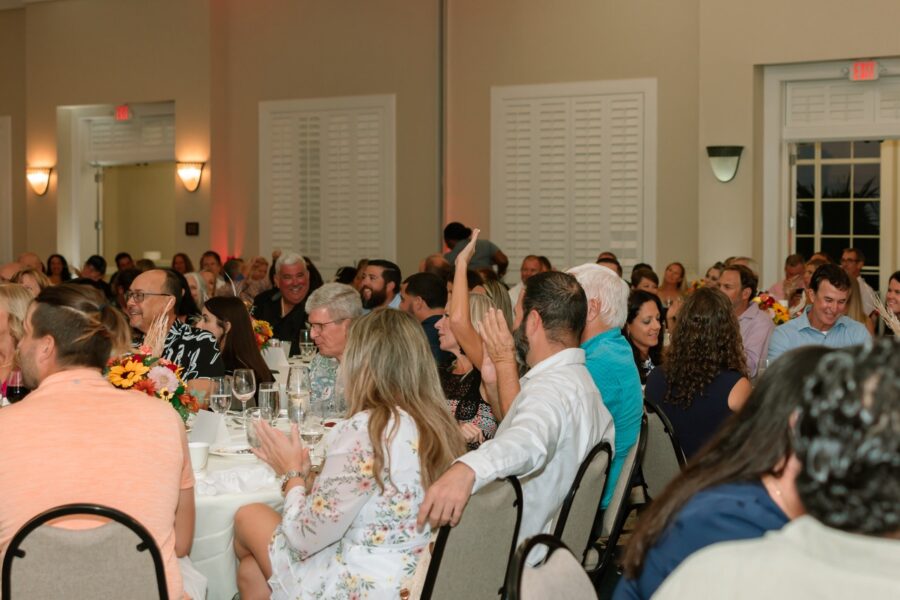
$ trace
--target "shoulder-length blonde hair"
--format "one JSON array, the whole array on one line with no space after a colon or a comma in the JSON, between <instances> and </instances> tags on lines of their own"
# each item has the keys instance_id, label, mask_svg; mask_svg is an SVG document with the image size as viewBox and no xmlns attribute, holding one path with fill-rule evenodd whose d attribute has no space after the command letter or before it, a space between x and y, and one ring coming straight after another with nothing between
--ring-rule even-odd
<instances>
[{"instance_id":1,"label":"shoulder-length blonde hair","mask_svg":"<svg viewBox=\"0 0 900 600\"><path fill-rule=\"evenodd\" d=\"M370 411L368 430L374 449L374 475L379 488L384 489L382 474L390 468L389 446L400 425L400 410L406 411L415 423L419 434L418 449L423 487L427 488L448 468L453 460L465 451L465 444L457 424L450 414L439 381L437 369L421 325L406 313L392 309L379 309L351 323L341 369L351 416L362 411ZM386 431L389 423L393 422L390 431Z\"/></svg>"},{"instance_id":2,"label":"shoulder-length blonde hair","mask_svg":"<svg viewBox=\"0 0 900 600\"><path fill-rule=\"evenodd\" d=\"M22 285L18 283L4 283L0 285L0 309L7 313L9 331L16 344L21 340L24 334L24 322L28 308L33 298L30 292Z\"/></svg>"}]
</instances>

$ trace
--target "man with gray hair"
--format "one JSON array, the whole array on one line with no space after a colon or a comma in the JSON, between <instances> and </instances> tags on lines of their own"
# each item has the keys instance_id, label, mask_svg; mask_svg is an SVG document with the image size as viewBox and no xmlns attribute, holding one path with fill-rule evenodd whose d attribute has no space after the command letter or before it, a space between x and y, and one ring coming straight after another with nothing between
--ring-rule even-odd
<instances>
[{"instance_id":1,"label":"man with gray hair","mask_svg":"<svg viewBox=\"0 0 900 600\"><path fill-rule=\"evenodd\" d=\"M307 313L304 306L305 301L310 291L310 280L304 257L294 252L287 252L280 255L276 262L274 279L276 287L259 294L254 300L252 311L254 318L267 321L272 326L274 338L282 340L291 340L291 354L299 354L299 333L307 327Z\"/></svg>"},{"instance_id":2,"label":"man with gray hair","mask_svg":"<svg viewBox=\"0 0 900 600\"><path fill-rule=\"evenodd\" d=\"M310 366L310 379L313 396L324 399L329 413L336 414L344 413L346 409L343 391L336 383L339 366L347 341L348 332L352 321L364 314L360 295L352 286L338 283L327 283L309 295L305 304L312 338L318 348L318 353L314 358Z\"/></svg>"},{"instance_id":3,"label":"man with gray hair","mask_svg":"<svg viewBox=\"0 0 900 600\"><path fill-rule=\"evenodd\" d=\"M581 347L585 353L585 364L601 395L601 400L612 415L615 429L615 451L608 477L610 482L600 505L605 509L611 500L616 482L628 453L638 439L643 411L643 395L639 376L629 343L620 332L627 318L627 304L630 290L628 284L612 270L600 265L588 263L568 270L584 288L587 299L587 314L586 325L581 338Z\"/></svg>"}]
</instances>

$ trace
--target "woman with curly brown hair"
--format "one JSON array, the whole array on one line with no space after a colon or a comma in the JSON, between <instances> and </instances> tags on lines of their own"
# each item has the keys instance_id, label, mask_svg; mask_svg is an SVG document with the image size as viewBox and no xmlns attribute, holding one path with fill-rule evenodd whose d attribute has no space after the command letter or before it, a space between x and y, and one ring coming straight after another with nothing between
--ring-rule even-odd
<instances>
[{"instance_id":1,"label":"woman with curly brown hair","mask_svg":"<svg viewBox=\"0 0 900 600\"><path fill-rule=\"evenodd\" d=\"M722 423L742 406L751 391L738 323L729 300L721 291L701 287L689 297L680 312L678 325L672 335L672 343L664 357L662 366L651 372L646 384L646 399L660 408L671 421L686 457L691 458L707 442Z\"/></svg>"}]
</instances>

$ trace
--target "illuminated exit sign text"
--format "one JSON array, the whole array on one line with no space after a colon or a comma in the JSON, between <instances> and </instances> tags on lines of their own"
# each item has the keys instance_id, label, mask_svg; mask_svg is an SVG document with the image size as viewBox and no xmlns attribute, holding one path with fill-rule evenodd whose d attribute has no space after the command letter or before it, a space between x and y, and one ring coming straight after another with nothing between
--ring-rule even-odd
<instances>
[{"instance_id":1,"label":"illuminated exit sign text","mask_svg":"<svg viewBox=\"0 0 900 600\"><path fill-rule=\"evenodd\" d=\"M878 63L875 61L857 61L852 64L849 75L850 81L870 81L877 80L879 76L878 67Z\"/></svg>"}]
</instances>

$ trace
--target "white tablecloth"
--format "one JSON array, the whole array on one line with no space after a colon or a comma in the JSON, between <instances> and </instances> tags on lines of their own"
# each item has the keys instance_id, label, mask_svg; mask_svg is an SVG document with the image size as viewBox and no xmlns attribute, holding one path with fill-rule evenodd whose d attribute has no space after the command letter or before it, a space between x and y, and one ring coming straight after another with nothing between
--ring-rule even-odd
<instances>
[{"instance_id":1,"label":"white tablecloth","mask_svg":"<svg viewBox=\"0 0 900 600\"><path fill-rule=\"evenodd\" d=\"M234 515L241 506L254 503L266 503L280 512L283 500L277 482L273 481L269 487L255 491L209 495L197 493L201 486L195 487L196 518L195 535L190 557L195 567L208 578L207 600L231 600L237 592L236 577L236 560L233 549L234 529ZM257 468L265 464L257 460L225 458L211 455L207 466L206 475L210 476L219 470ZM196 474L198 481L203 474Z\"/></svg>"}]
</instances>

